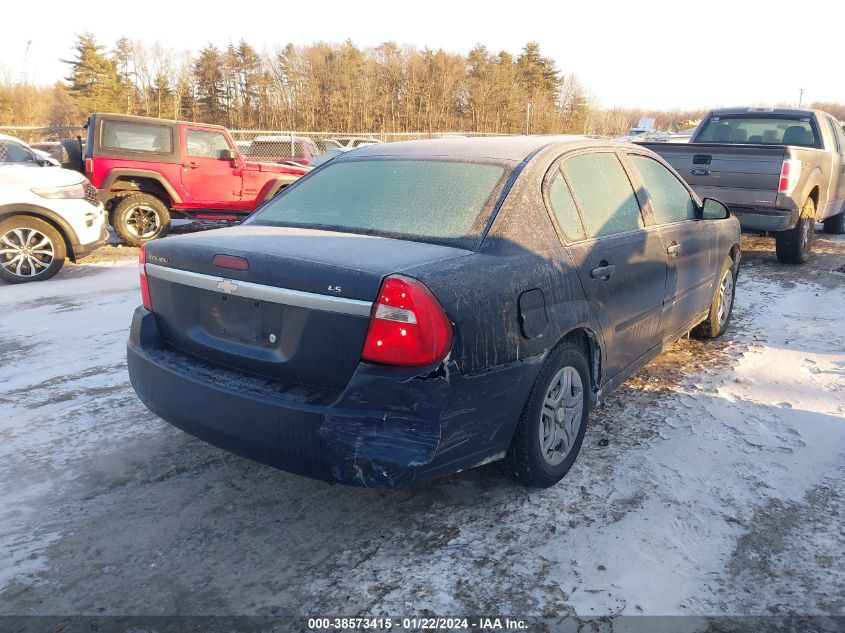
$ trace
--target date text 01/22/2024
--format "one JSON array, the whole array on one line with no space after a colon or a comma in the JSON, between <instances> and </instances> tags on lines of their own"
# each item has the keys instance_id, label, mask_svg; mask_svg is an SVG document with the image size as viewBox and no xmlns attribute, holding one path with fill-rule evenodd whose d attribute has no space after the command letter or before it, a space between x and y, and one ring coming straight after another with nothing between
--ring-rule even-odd
<instances>
[{"instance_id":1,"label":"date text 01/22/2024","mask_svg":"<svg viewBox=\"0 0 845 633\"><path fill-rule=\"evenodd\" d=\"M313 631L336 630L390 630L394 629L411 631L426 630L470 631L505 630L527 630L527 624L524 620L498 617L464 618L415 617L409 618L308 618L308 629Z\"/></svg>"}]
</instances>

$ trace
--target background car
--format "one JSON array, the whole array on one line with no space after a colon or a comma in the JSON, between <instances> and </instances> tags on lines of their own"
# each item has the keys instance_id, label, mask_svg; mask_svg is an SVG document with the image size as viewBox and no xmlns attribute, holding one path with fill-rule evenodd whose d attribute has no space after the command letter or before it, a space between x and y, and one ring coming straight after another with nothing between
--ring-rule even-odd
<instances>
[{"instance_id":1,"label":"background car","mask_svg":"<svg viewBox=\"0 0 845 633\"><path fill-rule=\"evenodd\" d=\"M22 141L14 137L6 135L0 135L0 165L10 163L16 163L34 166L60 166L59 162L46 151L35 149L31 147Z\"/></svg>"},{"instance_id":2,"label":"background car","mask_svg":"<svg viewBox=\"0 0 845 633\"><path fill-rule=\"evenodd\" d=\"M318 145L311 139L303 137L264 135L253 138L246 155L257 162L280 163L294 163L306 165L321 153Z\"/></svg>"},{"instance_id":3,"label":"background car","mask_svg":"<svg viewBox=\"0 0 845 633\"><path fill-rule=\"evenodd\" d=\"M143 402L158 416L211 443L292 472L356 485L394 487L501 459L506 473L527 485L548 486L565 476L580 449L591 407L669 345L692 330L705 337L719 336L729 324L739 260L739 224L718 201L701 202L669 165L642 147L570 137L514 137L494 139L445 139L363 147L337 157L301 179L236 227L148 243L140 254L143 306L135 312L127 350L131 383Z\"/></svg>"},{"instance_id":4,"label":"background car","mask_svg":"<svg viewBox=\"0 0 845 633\"><path fill-rule=\"evenodd\" d=\"M107 219L94 187L78 173L60 168L48 169L36 169L18 164L0 166L0 279L12 283L48 280L60 271L67 256L75 262L106 242L107 236Z\"/></svg>"},{"instance_id":5,"label":"background car","mask_svg":"<svg viewBox=\"0 0 845 633\"><path fill-rule=\"evenodd\" d=\"M358 147L382 143L382 141L369 137L343 136L345 137L334 137L328 140L337 143L340 147L348 149L353 149Z\"/></svg>"}]
</instances>

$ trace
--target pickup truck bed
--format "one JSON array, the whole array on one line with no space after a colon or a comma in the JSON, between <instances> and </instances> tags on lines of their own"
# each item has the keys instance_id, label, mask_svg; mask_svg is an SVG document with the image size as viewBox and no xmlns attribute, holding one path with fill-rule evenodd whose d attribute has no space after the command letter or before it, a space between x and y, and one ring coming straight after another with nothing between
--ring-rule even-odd
<instances>
[{"instance_id":1,"label":"pickup truck bed","mask_svg":"<svg viewBox=\"0 0 845 633\"><path fill-rule=\"evenodd\" d=\"M695 144L667 143L640 143L666 159L687 181L701 198L714 198L725 203L738 218L743 228L748 230L773 231L788 230L796 225L801 205L792 196L779 192L779 183L784 160L796 158L808 163L819 162L821 158L807 155L823 152L812 148L790 148L781 145L769 146L746 144L700 143Z\"/></svg>"}]
</instances>

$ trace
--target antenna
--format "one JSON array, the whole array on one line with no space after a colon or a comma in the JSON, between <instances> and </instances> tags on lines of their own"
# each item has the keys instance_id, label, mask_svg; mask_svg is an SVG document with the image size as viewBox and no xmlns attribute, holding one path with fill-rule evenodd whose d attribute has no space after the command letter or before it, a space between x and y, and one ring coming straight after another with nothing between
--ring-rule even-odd
<instances>
[{"instance_id":1,"label":"antenna","mask_svg":"<svg viewBox=\"0 0 845 633\"><path fill-rule=\"evenodd\" d=\"M27 40L21 68L19 83L26 83L27 78L26 73L29 55L32 40Z\"/></svg>"}]
</instances>

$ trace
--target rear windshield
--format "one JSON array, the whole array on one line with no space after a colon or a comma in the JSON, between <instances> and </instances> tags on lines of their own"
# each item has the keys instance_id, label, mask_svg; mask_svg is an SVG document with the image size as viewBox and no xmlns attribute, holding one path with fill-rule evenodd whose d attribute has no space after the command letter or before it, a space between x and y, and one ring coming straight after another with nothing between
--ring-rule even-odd
<instances>
[{"instance_id":1,"label":"rear windshield","mask_svg":"<svg viewBox=\"0 0 845 633\"><path fill-rule=\"evenodd\" d=\"M747 115L722 115L710 117L695 142L711 142L741 144L778 144L814 147L819 146L816 131L809 116L798 117Z\"/></svg>"},{"instance_id":2,"label":"rear windshield","mask_svg":"<svg viewBox=\"0 0 845 633\"><path fill-rule=\"evenodd\" d=\"M370 234L444 244L473 249L477 247L491 213L497 192L502 188L506 167L498 164L444 161L359 159L330 162L264 205L249 221L254 224L316 228Z\"/></svg>"}]
</instances>

